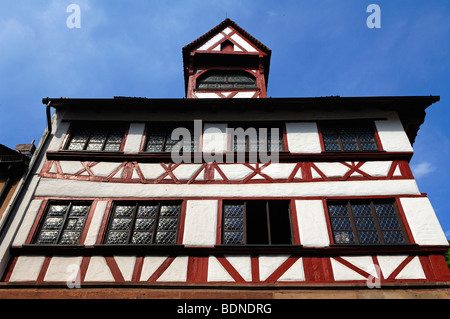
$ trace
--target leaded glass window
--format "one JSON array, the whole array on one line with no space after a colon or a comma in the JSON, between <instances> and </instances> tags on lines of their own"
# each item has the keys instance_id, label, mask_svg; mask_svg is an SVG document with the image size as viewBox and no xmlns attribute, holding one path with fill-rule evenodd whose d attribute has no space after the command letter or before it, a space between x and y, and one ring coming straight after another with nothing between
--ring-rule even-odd
<instances>
[{"instance_id":1,"label":"leaded glass window","mask_svg":"<svg viewBox=\"0 0 450 319\"><path fill-rule=\"evenodd\" d=\"M273 200L269 201L261 200L250 200L246 201L224 201L222 215L223 213L222 240L222 244L233 245L258 244L263 245L292 244L290 213L290 208L289 201Z\"/></svg>"},{"instance_id":2,"label":"leaded glass window","mask_svg":"<svg viewBox=\"0 0 450 319\"><path fill-rule=\"evenodd\" d=\"M378 146L375 137L375 131L374 133L373 123L361 124L329 124L323 123L320 125L325 151L346 151L344 152L360 151L364 152L369 151L378 151Z\"/></svg>"},{"instance_id":3,"label":"leaded glass window","mask_svg":"<svg viewBox=\"0 0 450 319\"><path fill-rule=\"evenodd\" d=\"M328 202L328 211L335 244L400 244L407 243L407 238L397 212L394 202L390 201L360 201Z\"/></svg>"},{"instance_id":4,"label":"leaded glass window","mask_svg":"<svg viewBox=\"0 0 450 319\"><path fill-rule=\"evenodd\" d=\"M39 230L35 237L34 244L56 244L75 245L79 243L91 205L89 202L65 202L50 202L47 208Z\"/></svg>"},{"instance_id":5,"label":"leaded glass window","mask_svg":"<svg viewBox=\"0 0 450 319\"><path fill-rule=\"evenodd\" d=\"M210 71L201 76L197 80L197 89L203 90L226 89L253 89L257 88L256 83L255 77L246 72L230 72Z\"/></svg>"},{"instance_id":6,"label":"leaded glass window","mask_svg":"<svg viewBox=\"0 0 450 319\"><path fill-rule=\"evenodd\" d=\"M124 137L125 131L123 126L115 124L107 125L95 123L87 125L74 125L71 132L69 142L66 147L67 150L80 151L92 151L115 152L119 151Z\"/></svg>"},{"instance_id":7,"label":"leaded glass window","mask_svg":"<svg viewBox=\"0 0 450 319\"><path fill-rule=\"evenodd\" d=\"M181 210L181 203L176 201L151 201L149 202L118 202L113 205L109 227L105 239L105 244L134 244L138 245L147 244L176 244L177 238L180 210Z\"/></svg>"},{"instance_id":8,"label":"leaded glass window","mask_svg":"<svg viewBox=\"0 0 450 319\"><path fill-rule=\"evenodd\" d=\"M231 146L231 150L239 152L254 152L265 151L269 152L274 151L284 151L284 144L282 127L278 126L273 127L273 124L268 123L267 125L256 123L251 126L247 125L242 127L238 124L236 124L228 130L230 133L232 145Z\"/></svg>"},{"instance_id":9,"label":"leaded glass window","mask_svg":"<svg viewBox=\"0 0 450 319\"><path fill-rule=\"evenodd\" d=\"M177 124L169 123L163 126L152 123L148 125L147 131L147 135L146 146L145 151L155 153L162 152L166 152L179 151L182 147L184 152L194 152L198 150L198 139L195 139L194 132L190 127L183 124ZM184 141L180 135L176 139L172 139L172 133L175 129L180 127L188 129L190 133L190 140Z\"/></svg>"}]
</instances>

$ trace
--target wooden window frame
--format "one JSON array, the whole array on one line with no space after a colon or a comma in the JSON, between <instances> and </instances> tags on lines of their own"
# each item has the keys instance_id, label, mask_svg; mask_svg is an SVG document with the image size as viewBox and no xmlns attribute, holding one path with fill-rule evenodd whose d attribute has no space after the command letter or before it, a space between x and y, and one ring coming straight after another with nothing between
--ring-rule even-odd
<instances>
[{"instance_id":1,"label":"wooden window frame","mask_svg":"<svg viewBox=\"0 0 450 319\"><path fill-rule=\"evenodd\" d=\"M254 90L258 89L257 83L257 79L256 75L244 70L208 70L204 72L197 77L195 82L195 90L200 91L227 91L244 90ZM254 80L253 85L254 86L238 87L238 82L228 82L228 77L237 75L244 75ZM200 88L201 83L202 79L211 76L219 74L223 74L225 78L225 82L219 82L215 83L216 87L211 87L215 84L207 84L208 88ZM221 87L220 88L221 84L228 84L234 85L231 87Z\"/></svg>"},{"instance_id":2,"label":"wooden window frame","mask_svg":"<svg viewBox=\"0 0 450 319\"><path fill-rule=\"evenodd\" d=\"M118 153L123 151L128 133L129 126L128 123L112 122L95 122L81 121L79 122L72 122L66 135L66 138L61 150L65 152L86 152L93 153L97 152L104 153ZM90 138L92 134L92 130L98 127L102 127L107 129L107 135L101 146L101 150L87 150L89 143ZM82 150L73 150L69 149L71 143L75 133L79 128L87 128L89 131L89 136L86 141L84 145ZM122 140L120 143L118 150L105 150L106 143L111 131L116 125L123 131Z\"/></svg>"},{"instance_id":3,"label":"wooden window frame","mask_svg":"<svg viewBox=\"0 0 450 319\"><path fill-rule=\"evenodd\" d=\"M330 226L330 230L331 240L334 245L350 246L353 245L361 246L368 245L368 246L379 245L387 246L392 245L407 245L411 244L409 236L397 203L395 199L344 199L340 200L326 200L326 208ZM392 205L394 212L394 216L400 228L394 231L400 231L404 240L403 242L395 243L387 243L384 238L383 231L389 231L390 229L382 229L380 223L375 207L376 204L388 204ZM372 229L358 229L357 227L355 218L363 218L366 217L371 217L373 221L378 238L378 243L361 243L358 231L375 231ZM335 243L335 232L344 231L348 231L350 230L337 229L333 229L332 218L345 218L347 217L350 221L351 229L354 241L353 243ZM371 215L369 216L365 216L355 217L353 211L352 204L369 204ZM330 205L341 205L346 206L347 216L331 216L329 209Z\"/></svg>"},{"instance_id":4,"label":"wooden window frame","mask_svg":"<svg viewBox=\"0 0 450 319\"><path fill-rule=\"evenodd\" d=\"M320 136L320 140L323 152L332 153L343 153L347 152L352 153L358 153L369 152L369 153L382 151L382 146L378 134L374 120L352 120L350 121L322 121L317 123ZM345 150L344 147L341 135L337 130L341 128L351 128L355 136L355 142L358 150ZM337 144L339 148L338 150L327 150L323 132L325 128L330 128L335 130L337 134ZM355 131L358 127L366 127L372 131L373 135L373 142L361 142L360 137ZM363 144L375 144L375 149L371 150L364 150L362 147Z\"/></svg>"},{"instance_id":5,"label":"wooden window frame","mask_svg":"<svg viewBox=\"0 0 450 319\"><path fill-rule=\"evenodd\" d=\"M153 246L176 245L180 234L181 220L183 205L182 200L119 200L113 202L109 211L109 215L106 229L103 235L102 244L107 246L122 245ZM133 234L135 223L136 225L138 207L150 204L154 204L157 203L157 210L154 219L154 224L151 231L152 235L150 243L140 244L136 244L132 243ZM177 217L177 225L174 231L169 231L175 233L174 243L155 243L158 230L158 224L160 220L161 208L162 204L169 204L178 205L179 209ZM119 244L112 243L108 243L108 237L110 233L113 224L115 208L121 205L134 206L132 216L130 217L131 221L127 237L127 242Z\"/></svg>"},{"instance_id":6,"label":"wooden window frame","mask_svg":"<svg viewBox=\"0 0 450 319\"><path fill-rule=\"evenodd\" d=\"M222 200L222 211L221 244L227 246L241 246L258 245L269 246L284 245L291 246L295 245L295 236L294 232L293 227L292 204L290 200L271 200L246 199L242 200ZM248 220L247 203L251 201L256 202L265 202L265 222L267 229L267 243L260 244L256 243L254 244L248 243ZM290 237L290 243L276 244L272 244L272 229L270 221L270 210L269 206L270 202L286 202L288 210L287 212L289 221ZM243 230L227 230L225 227L225 219L227 218L225 212L225 205L233 205L242 204L243 208ZM243 232L243 243L225 243L225 232Z\"/></svg>"},{"instance_id":7,"label":"wooden window frame","mask_svg":"<svg viewBox=\"0 0 450 319\"><path fill-rule=\"evenodd\" d=\"M62 199L60 200L50 200L44 205L44 209L35 227L34 226L35 231L32 232L32 237L29 241L32 245L41 246L56 245L60 246L67 245L73 246L74 245L80 245L84 237L85 230L89 225L89 221L90 215L94 205L93 201L89 200L66 200ZM64 215L62 225L58 231L56 243L38 243L39 236L44 229L43 228L46 220L48 216L49 210L52 205L57 205L59 204L68 205L68 209ZM63 234L66 229L69 218L69 214L72 207L80 204L84 204L89 207L88 211L86 214L82 229L78 231L80 235L77 243L70 244L64 243L60 243Z\"/></svg>"},{"instance_id":8,"label":"wooden window frame","mask_svg":"<svg viewBox=\"0 0 450 319\"><path fill-rule=\"evenodd\" d=\"M267 133L271 133L271 128L279 128L279 135L282 147L282 150L277 150L279 153L288 152L288 147L286 131L285 127L285 123L278 122L274 123L266 122L262 123L258 122L247 122L243 123L239 122L227 122L227 137L228 143L227 148L228 152L234 152L255 153L260 152L259 147L260 147L258 130L261 128L267 128ZM245 146L245 150L238 150L233 148L235 147L234 140L234 135L231 135L228 129L236 129L241 127L245 131L250 128L255 128L257 133L258 141L258 150L250 150L249 136L246 134ZM269 139L267 135L266 144L269 146ZM266 150L267 153L273 152L269 149Z\"/></svg>"},{"instance_id":9,"label":"wooden window frame","mask_svg":"<svg viewBox=\"0 0 450 319\"><path fill-rule=\"evenodd\" d=\"M167 141L170 137L171 132L178 127L182 127L188 129L191 135L191 147L195 137L193 124L184 122L169 122L165 123L146 123L145 127L144 136L141 147L141 152L148 154L160 154L171 153L171 151L166 151L164 150L167 144ZM161 151L151 151L147 150L149 141L149 136L151 132L152 128L162 129L160 130L165 133ZM200 151L200 146L202 139L202 131L199 137L199 141L197 141L197 145L196 149L192 149L190 150L192 153Z\"/></svg>"}]
</instances>

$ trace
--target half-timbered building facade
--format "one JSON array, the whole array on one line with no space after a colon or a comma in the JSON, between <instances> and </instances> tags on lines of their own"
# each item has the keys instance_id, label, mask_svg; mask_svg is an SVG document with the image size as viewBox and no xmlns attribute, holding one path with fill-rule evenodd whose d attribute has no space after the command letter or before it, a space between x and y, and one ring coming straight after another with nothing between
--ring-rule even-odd
<instances>
[{"instance_id":1,"label":"half-timbered building facade","mask_svg":"<svg viewBox=\"0 0 450 319\"><path fill-rule=\"evenodd\" d=\"M154 296L215 298L303 296L301 291L320 292L320 296L347 296L353 291L359 293L379 292L388 287L391 294L405 291L443 293L450 277L443 255L449 245L427 196L419 190L409 165L417 132L425 117L425 109L440 99L436 96L267 98L267 89L271 51L230 19L226 20L182 49L186 99L164 99L116 97L109 99L46 98L42 102L55 111L30 165L32 172L17 204L9 211L2 230L0 294L33 295L58 293L67 296L85 296L89 291L106 296Z\"/></svg>"}]
</instances>

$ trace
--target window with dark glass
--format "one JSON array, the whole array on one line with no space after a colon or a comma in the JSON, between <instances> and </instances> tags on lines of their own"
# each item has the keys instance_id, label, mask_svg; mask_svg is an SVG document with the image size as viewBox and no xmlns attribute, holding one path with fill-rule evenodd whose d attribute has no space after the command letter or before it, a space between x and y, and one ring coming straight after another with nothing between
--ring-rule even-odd
<instances>
[{"instance_id":1,"label":"window with dark glass","mask_svg":"<svg viewBox=\"0 0 450 319\"><path fill-rule=\"evenodd\" d=\"M120 125L116 125L112 124L110 125L91 123L92 124L78 125L74 125L71 129L70 138L66 148L67 150L82 151L102 151L107 152L109 151L114 152L119 151L125 134L125 128Z\"/></svg>"},{"instance_id":2,"label":"window with dark glass","mask_svg":"<svg viewBox=\"0 0 450 319\"><path fill-rule=\"evenodd\" d=\"M376 142L373 123L357 124L356 123L350 124L331 124L321 123L320 125L325 151L375 151L379 149Z\"/></svg>"},{"instance_id":3,"label":"window with dark glass","mask_svg":"<svg viewBox=\"0 0 450 319\"><path fill-rule=\"evenodd\" d=\"M164 125L156 124L149 124L147 128L146 142L145 151L153 153L164 152L171 152L183 148L183 151L189 152L193 152L198 150L198 140L195 138L193 130L190 125L168 123ZM190 133L190 141L183 141L182 136L178 136L174 139L172 139L172 133L175 129L180 127L188 129Z\"/></svg>"},{"instance_id":4,"label":"window with dark glass","mask_svg":"<svg viewBox=\"0 0 450 319\"><path fill-rule=\"evenodd\" d=\"M263 124L257 124L242 126L236 124L231 126L229 132L234 132L231 134L231 150L241 152L249 152L268 151L266 152L275 151L284 151L283 131L280 126L273 127L273 124L261 125ZM275 132L278 134L273 135Z\"/></svg>"},{"instance_id":5,"label":"window with dark glass","mask_svg":"<svg viewBox=\"0 0 450 319\"><path fill-rule=\"evenodd\" d=\"M177 201L150 201L148 202L118 202L114 203L112 210L108 228L104 243L109 244L176 244L181 206L181 202Z\"/></svg>"},{"instance_id":6,"label":"window with dark glass","mask_svg":"<svg viewBox=\"0 0 450 319\"><path fill-rule=\"evenodd\" d=\"M350 201L328 202L328 211L335 245L336 244L402 244L407 243L406 236L395 205L394 201L377 200L369 201L359 201Z\"/></svg>"},{"instance_id":7,"label":"window with dark glass","mask_svg":"<svg viewBox=\"0 0 450 319\"><path fill-rule=\"evenodd\" d=\"M35 237L34 244L61 244L74 245L79 243L81 235L84 229L86 220L91 206L91 202L81 202L60 201L56 202L50 202L47 207L38 232Z\"/></svg>"},{"instance_id":8,"label":"window with dark glass","mask_svg":"<svg viewBox=\"0 0 450 319\"><path fill-rule=\"evenodd\" d=\"M204 74L197 79L197 89L203 89L207 90L214 89L252 89L256 88L256 81L255 77L250 74L246 72L230 72L212 71Z\"/></svg>"},{"instance_id":9,"label":"window with dark glass","mask_svg":"<svg viewBox=\"0 0 450 319\"><path fill-rule=\"evenodd\" d=\"M222 243L234 245L251 244L267 245L288 244L292 244L290 213L290 205L289 201L273 200L268 201L262 200L250 200L246 201L223 201L223 224Z\"/></svg>"}]
</instances>

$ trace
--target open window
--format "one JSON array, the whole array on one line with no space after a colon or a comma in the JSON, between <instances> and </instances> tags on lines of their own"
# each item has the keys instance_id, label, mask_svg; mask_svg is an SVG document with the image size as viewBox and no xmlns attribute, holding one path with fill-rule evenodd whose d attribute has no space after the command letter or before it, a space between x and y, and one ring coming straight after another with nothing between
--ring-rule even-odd
<instances>
[{"instance_id":1,"label":"open window","mask_svg":"<svg viewBox=\"0 0 450 319\"><path fill-rule=\"evenodd\" d=\"M243 245L247 244L264 245L289 245L293 243L291 225L290 202L281 200L249 200L245 201L224 201L223 206L223 232L222 243L230 245Z\"/></svg>"}]
</instances>

